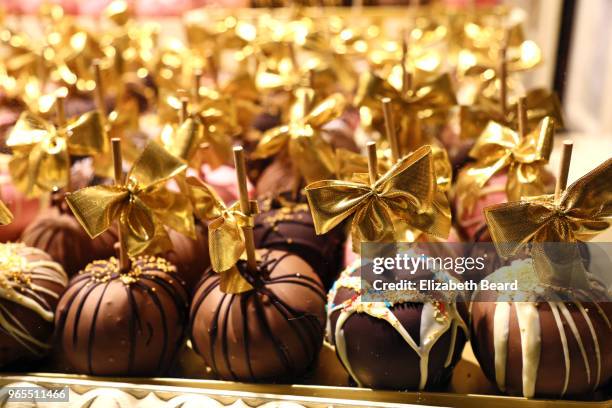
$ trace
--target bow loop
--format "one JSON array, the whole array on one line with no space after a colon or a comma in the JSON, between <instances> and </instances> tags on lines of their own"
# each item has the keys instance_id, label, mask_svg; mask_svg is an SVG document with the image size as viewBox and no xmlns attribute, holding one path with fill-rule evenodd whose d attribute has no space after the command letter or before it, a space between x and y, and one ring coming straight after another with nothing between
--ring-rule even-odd
<instances>
[{"instance_id":1,"label":"bow loop","mask_svg":"<svg viewBox=\"0 0 612 408\"><path fill-rule=\"evenodd\" d=\"M545 189L545 165L548 161L552 150L554 129L554 122L552 118L546 116L535 129L522 138L517 132L496 122L489 123L470 151L470 156L477 161L467 166L460 174L456 186L456 193L461 206L459 213L470 210L475 204L479 192L494 175L504 169L508 170L506 190L509 201L516 201L525 196L532 196L542 194Z\"/></svg>"},{"instance_id":2,"label":"bow loop","mask_svg":"<svg viewBox=\"0 0 612 408\"><path fill-rule=\"evenodd\" d=\"M378 242L390 239L400 240L407 229L423 227L414 223L414 216L428 211L433 204L435 189L435 178L431 150L430 146L424 146L412 154L403 158L372 185L365 182L356 181L325 180L309 184L306 188L306 194L310 205L316 232L320 234L327 232L345 220L352 217L351 228L355 250L359 251L359 242L364 241Z\"/></svg>"},{"instance_id":3,"label":"bow loop","mask_svg":"<svg viewBox=\"0 0 612 408\"><path fill-rule=\"evenodd\" d=\"M99 114L95 112L86 113L68 122L65 126L57 127L39 116L29 112L22 113L7 139L7 144L13 151L13 157L9 165L12 178L19 189L29 196L36 196L42 193L66 187L69 178L70 164L70 155L92 155L102 153L108 150L108 141Z\"/></svg>"},{"instance_id":4,"label":"bow loop","mask_svg":"<svg viewBox=\"0 0 612 408\"><path fill-rule=\"evenodd\" d=\"M196 217L208 223L209 250L212 269L216 272L221 274L221 279L224 292L229 293L240 293L251 289L251 285L242 277L235 264L241 259L245 250L245 245L242 227L254 225L254 217L246 215L239 210L239 202L227 208L222 200L211 186L194 177L187 177L183 183L183 187L192 203Z\"/></svg>"},{"instance_id":5,"label":"bow loop","mask_svg":"<svg viewBox=\"0 0 612 408\"><path fill-rule=\"evenodd\" d=\"M501 256L506 257L513 256L526 245L532 243L548 243L552 242L571 243L590 240L596 235L609 227L612 223L612 160L611 158L568 187L557 204L552 195L531 197L522 201L510 202L485 208L485 216L492 237ZM552 267L545 250L532 251L536 271L544 282L551 283L563 280L558 275L564 270ZM575 282L587 283L585 278Z\"/></svg>"},{"instance_id":6,"label":"bow loop","mask_svg":"<svg viewBox=\"0 0 612 408\"><path fill-rule=\"evenodd\" d=\"M325 99L308 111L313 91L307 88L298 88L295 92L295 101L290 110L290 120L288 124L267 130L263 135L251 157L257 159L268 158L286 149L296 167L307 182L311 182L331 177L335 172L334 154L333 149L320 135L321 128L327 123L341 115L346 105L344 97L340 94L333 94Z\"/></svg>"},{"instance_id":7,"label":"bow loop","mask_svg":"<svg viewBox=\"0 0 612 408\"><path fill-rule=\"evenodd\" d=\"M119 220L121 226L127 234L128 254L132 256L155 249L160 250L169 248L169 240L165 225L191 237L196 237L190 201L181 195L167 190L164 185L166 181L178 175L186 169L186 164L170 154L162 147L153 142L148 144L129 172L125 183L121 185L88 187L66 195L66 200L76 218L93 239L110 227L113 221Z\"/></svg>"}]
</instances>

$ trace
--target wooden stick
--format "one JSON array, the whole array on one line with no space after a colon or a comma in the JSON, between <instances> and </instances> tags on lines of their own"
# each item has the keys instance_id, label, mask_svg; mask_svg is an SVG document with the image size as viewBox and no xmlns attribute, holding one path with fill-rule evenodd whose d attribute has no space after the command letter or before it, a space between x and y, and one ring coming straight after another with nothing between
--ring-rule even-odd
<instances>
[{"instance_id":1,"label":"wooden stick","mask_svg":"<svg viewBox=\"0 0 612 408\"><path fill-rule=\"evenodd\" d=\"M59 129L65 126L67 121L65 111L65 95L58 95L56 98L56 110L57 122ZM65 189L64 187L65 192L70 192L73 190L72 186L71 163L69 163L68 168L66 184ZM65 130L60 130L63 132Z\"/></svg>"},{"instance_id":2,"label":"wooden stick","mask_svg":"<svg viewBox=\"0 0 612 408\"><path fill-rule=\"evenodd\" d=\"M207 56L207 62L209 74L211 77L216 88L219 89L219 75L217 66L213 52Z\"/></svg>"},{"instance_id":3,"label":"wooden stick","mask_svg":"<svg viewBox=\"0 0 612 408\"><path fill-rule=\"evenodd\" d=\"M527 128L528 124L527 120L527 116L526 97L520 97L518 101L517 107L517 111L518 131L522 139L527 135Z\"/></svg>"},{"instance_id":4,"label":"wooden stick","mask_svg":"<svg viewBox=\"0 0 612 408\"><path fill-rule=\"evenodd\" d=\"M499 73L498 73L500 81L500 105L502 114L505 119L507 112L507 95L508 91L507 86L507 78L508 74L507 69L507 53L509 34L506 30L500 51L499 61L500 61Z\"/></svg>"},{"instance_id":5,"label":"wooden stick","mask_svg":"<svg viewBox=\"0 0 612 408\"><path fill-rule=\"evenodd\" d=\"M244 151L241 145L233 148L234 159L238 184L241 211L247 216L251 215L251 204L248 197L246 168L244 156ZM257 264L253 232L252 226L244 226L243 231L245 239L245 247L247 255L247 268L250 273L257 273Z\"/></svg>"},{"instance_id":6,"label":"wooden stick","mask_svg":"<svg viewBox=\"0 0 612 408\"><path fill-rule=\"evenodd\" d=\"M402 54L401 58L402 78L402 95L406 95L412 88L412 77L411 73L407 70L408 56L408 44L407 35L405 29L402 32Z\"/></svg>"},{"instance_id":7,"label":"wooden stick","mask_svg":"<svg viewBox=\"0 0 612 408\"><path fill-rule=\"evenodd\" d=\"M370 179L370 184L372 185L376 182L378 178L377 165L377 158L376 143L372 141L367 143L368 166L368 170Z\"/></svg>"},{"instance_id":8,"label":"wooden stick","mask_svg":"<svg viewBox=\"0 0 612 408\"><path fill-rule=\"evenodd\" d=\"M121 138L112 138L111 143L113 159L114 176L116 185L122 185L124 181L123 178L122 157L121 148ZM127 244L121 224L117 221L119 247L120 269L120 273L126 273L131 269L129 257L127 253Z\"/></svg>"},{"instance_id":9,"label":"wooden stick","mask_svg":"<svg viewBox=\"0 0 612 408\"><path fill-rule=\"evenodd\" d=\"M395 163L398 161L401 155L399 149L399 145L396 132L393 115L391 108L391 99L386 97L382 99L382 103L384 118L386 134L388 140L391 148L392 161Z\"/></svg>"},{"instance_id":10,"label":"wooden stick","mask_svg":"<svg viewBox=\"0 0 612 408\"><path fill-rule=\"evenodd\" d=\"M65 98L67 98L63 95L58 95L56 98L56 111L57 123L59 127L63 127L66 123L65 104Z\"/></svg>"},{"instance_id":11,"label":"wooden stick","mask_svg":"<svg viewBox=\"0 0 612 408\"><path fill-rule=\"evenodd\" d=\"M556 203L558 203L561 197L561 196L567 185L573 147L573 142L569 140L563 141L563 147L559 169L555 189L554 198Z\"/></svg>"},{"instance_id":12,"label":"wooden stick","mask_svg":"<svg viewBox=\"0 0 612 408\"><path fill-rule=\"evenodd\" d=\"M101 112L102 116L105 118L107 114L106 110L105 101L105 93L103 85L102 75L101 70L101 65L99 60L95 60L93 63L94 73L94 78L96 87L94 96L97 109Z\"/></svg>"},{"instance_id":13,"label":"wooden stick","mask_svg":"<svg viewBox=\"0 0 612 408\"><path fill-rule=\"evenodd\" d=\"M179 113L179 123L183 123L188 117L188 110L189 98L185 96L181 97L181 109Z\"/></svg>"},{"instance_id":14,"label":"wooden stick","mask_svg":"<svg viewBox=\"0 0 612 408\"><path fill-rule=\"evenodd\" d=\"M194 72L194 91L193 89L194 102L197 103L200 101L200 95L199 91L202 77L203 73L201 69L196 69Z\"/></svg>"}]
</instances>

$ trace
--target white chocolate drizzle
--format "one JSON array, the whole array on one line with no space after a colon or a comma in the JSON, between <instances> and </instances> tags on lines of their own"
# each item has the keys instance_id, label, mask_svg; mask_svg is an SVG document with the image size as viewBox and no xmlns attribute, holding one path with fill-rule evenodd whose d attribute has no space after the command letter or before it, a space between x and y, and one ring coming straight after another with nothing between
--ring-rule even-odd
<instances>
[{"instance_id":1,"label":"white chocolate drizzle","mask_svg":"<svg viewBox=\"0 0 612 408\"><path fill-rule=\"evenodd\" d=\"M43 252L35 248L28 247L19 243L0 244L0 298L19 305L32 311L46 321L52 322L54 318L54 311L46 302L43 295L57 299L60 295L36 283L42 281L52 282L64 287L68 284L68 279L62 267L57 263L45 260L38 260L30 261L28 257L42 254ZM51 347L32 336L15 316L5 306L0 304L0 330L13 338L34 354L38 354Z\"/></svg>"},{"instance_id":2,"label":"white chocolate drizzle","mask_svg":"<svg viewBox=\"0 0 612 408\"><path fill-rule=\"evenodd\" d=\"M435 301L424 302L421 313L420 336L418 344L410 335L406 329L397 318L391 309L393 305L379 302L362 302L360 297L344 306L336 324L334 335L337 353L341 361L351 376L359 386L363 385L352 369L347 351L346 339L343 328L345 324L352 315L358 313L365 313L371 316L385 321L394 328L419 357L420 373L419 390L423 390L427 384L429 359L430 351L441 337L450 330L451 338L449 353L445 362L445 367L449 366L453 359L458 326L462 329L466 337L468 336L467 326L459 314L454 303L439 303Z\"/></svg>"},{"instance_id":3,"label":"white chocolate drizzle","mask_svg":"<svg viewBox=\"0 0 612 408\"><path fill-rule=\"evenodd\" d=\"M493 320L493 336L495 379L500 390L505 391L506 387L506 373L508 361L508 344L511 310L513 306L515 309L521 338L522 380L523 395L528 398L534 397L536 393L536 384L539 367L540 355L542 351L540 313L539 309L540 305L548 304L555 322L559 335L564 366L564 379L560 397L566 394L569 386L571 367L571 357L564 320L576 340L584 364L587 381L594 391L600 384L601 378L602 357L599 340L589 313L580 302L573 302L579 311L587 326L594 345L595 363L595 377L591 367L583 337L579 330L574 317L568 308L568 304L560 300L544 302L522 302L498 301L495 305ZM501 268L488 278L492 280L503 277L499 280L509 280L509 273L520 280L525 276L535 276L530 261L515 261L510 266ZM599 305L594 301L593 306L606 323L608 329L612 329L609 319Z\"/></svg>"}]
</instances>

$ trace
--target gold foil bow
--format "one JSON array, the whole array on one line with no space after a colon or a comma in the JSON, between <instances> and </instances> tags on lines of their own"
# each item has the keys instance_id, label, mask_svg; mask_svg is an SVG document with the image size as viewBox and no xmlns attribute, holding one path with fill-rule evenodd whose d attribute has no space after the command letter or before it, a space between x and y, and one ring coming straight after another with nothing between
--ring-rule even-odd
<instances>
[{"instance_id":1,"label":"gold foil bow","mask_svg":"<svg viewBox=\"0 0 612 408\"><path fill-rule=\"evenodd\" d=\"M307 182L311 182L333 177L335 170L334 155L332 147L320 137L320 130L325 124L341 115L347 103L341 94L334 94L325 99L311 109L307 108L314 95L314 90L305 88L298 88L295 92L296 99L290 110L289 123L269 130L264 133L252 156L256 159L267 158L287 149L293 163Z\"/></svg>"},{"instance_id":2,"label":"gold foil bow","mask_svg":"<svg viewBox=\"0 0 612 408\"><path fill-rule=\"evenodd\" d=\"M487 126L488 122L492 120L515 129L518 127L518 119L517 110L518 100L515 100L508 104L506 115L501 112L500 102L498 96L494 96L488 97L481 94L473 105L467 106L462 105L459 112L460 124L460 137L463 139L475 139L482 133ZM555 128L560 129L564 127L564 121L559 99L555 93L542 88L529 90L525 96L525 108L527 120L527 131L530 131L536 127L542 119L548 116L554 119Z\"/></svg>"},{"instance_id":3,"label":"gold foil bow","mask_svg":"<svg viewBox=\"0 0 612 408\"><path fill-rule=\"evenodd\" d=\"M456 185L457 202L461 204L458 209L460 214L474 207L479 192L491 177L504 169L508 169L508 177L506 187L506 193L509 201L515 201L524 196L532 196L542 194L545 190L543 172L545 165L548 161L552 150L554 130L554 122L552 118L546 116L537 127L523 138L513 130L494 122L490 122L470 151L469 156L476 159L475 163L467 165L459 175Z\"/></svg>"},{"instance_id":4,"label":"gold foil bow","mask_svg":"<svg viewBox=\"0 0 612 408\"><path fill-rule=\"evenodd\" d=\"M93 239L109 228L114 220L118 219L128 238L128 252L130 256L138 255L146 250L155 252L172 248L164 225L195 239L195 229L189 199L181 194L170 191L165 188L165 183L185 170L187 166L179 159L171 155L162 147L152 141L146 147L127 175L126 182L122 185L99 185L82 189L67 195L66 199L76 218Z\"/></svg>"},{"instance_id":5,"label":"gold foil bow","mask_svg":"<svg viewBox=\"0 0 612 408\"><path fill-rule=\"evenodd\" d=\"M0 202L0 225L5 225L10 224L13 220L13 215L6 205L1 201Z\"/></svg>"},{"instance_id":6,"label":"gold foil bow","mask_svg":"<svg viewBox=\"0 0 612 408\"><path fill-rule=\"evenodd\" d=\"M380 130L383 128L383 120L381 100L386 97L391 99L394 115L398 120L399 129L398 138L401 147L406 151L412 151L426 143L426 140L414 137L418 130L414 127L425 121L435 124L445 123L448 112L452 106L456 105L456 100L449 74L440 75L431 80L425 81L417 84L404 94L382 78L372 73L365 73L360 79L359 86L353 103L370 111L371 120L365 122L366 126L371 125Z\"/></svg>"},{"instance_id":7,"label":"gold foil bow","mask_svg":"<svg viewBox=\"0 0 612 408\"><path fill-rule=\"evenodd\" d=\"M538 196L520 201L501 204L485 208L485 215L488 226L499 253L504 257L513 256L528 243L575 243L589 240L612 225L612 158L608 160L572 184L561 196L557 203L552 195ZM586 276L558 276L565 269L552 266L549 258L545 253L545 246L537 246L536 254L532 249L535 270L544 283L567 286L569 278L572 287L585 287ZM576 245L557 248L562 255L576 256L579 264L583 264Z\"/></svg>"},{"instance_id":8,"label":"gold foil bow","mask_svg":"<svg viewBox=\"0 0 612 408\"><path fill-rule=\"evenodd\" d=\"M178 125L168 124L162 129L161 142L171 153L184 160L194 167L200 167L203 156L195 154L206 144L210 148L204 160L214 167L230 162L233 137L240 133L241 129L238 125L235 106L230 99L222 96L216 91L206 88L201 88L200 94L188 107L188 115L184 122ZM177 120L178 110L181 106L181 100L174 95L165 95L161 102L164 107L165 114L169 121L173 122Z\"/></svg>"},{"instance_id":9,"label":"gold foil bow","mask_svg":"<svg viewBox=\"0 0 612 408\"><path fill-rule=\"evenodd\" d=\"M436 182L434 200L430 209L423 212L418 216L422 218L421 222L430 224L429 230L431 234L440 237L447 238L450 231L451 225L451 213L450 204L446 195L450 185L450 181L452 177L452 168L445 149L434 145L430 145ZM365 156L343 149L337 149L336 153L337 173L339 178L343 180L355 180L355 175L359 176L368 172L368 164ZM378 173L386 173L392 165L389 148L381 153L379 150ZM413 232L413 236L418 236L418 232ZM429 217L429 221L425 221L425 217Z\"/></svg>"},{"instance_id":10,"label":"gold foil bow","mask_svg":"<svg viewBox=\"0 0 612 408\"><path fill-rule=\"evenodd\" d=\"M10 170L13 181L19 189L29 196L35 196L42 193L66 187L69 180L70 162L70 155L78 156L99 154L108 150L108 140L106 136L100 115L96 110L84 114L70 121L65 125L57 127L37 115L27 112L22 113L10 134L6 143L13 150L13 157L9 165Z\"/></svg>"},{"instance_id":11,"label":"gold foil bow","mask_svg":"<svg viewBox=\"0 0 612 408\"><path fill-rule=\"evenodd\" d=\"M208 223L209 249L212 269L220 275L222 290L226 293L239 293L252 289L251 285L241 276L235 265L243 254L245 250L244 236L242 230L243 226L254 225L253 217L245 215L240 211L238 202L228 208L211 186L194 177L187 177L183 184L191 200L196 217Z\"/></svg>"},{"instance_id":12,"label":"gold foil bow","mask_svg":"<svg viewBox=\"0 0 612 408\"><path fill-rule=\"evenodd\" d=\"M326 233L347 218L351 218L351 233L354 251L359 252L361 242L400 241L404 241L406 229L415 229L430 232L432 225L428 220L423 220L421 215L430 210L433 203L435 192L435 180L431 148L426 145L411 154L401 159L373 184L357 181L324 180L309 184L305 189L313 217L316 233L321 234Z\"/></svg>"}]
</instances>

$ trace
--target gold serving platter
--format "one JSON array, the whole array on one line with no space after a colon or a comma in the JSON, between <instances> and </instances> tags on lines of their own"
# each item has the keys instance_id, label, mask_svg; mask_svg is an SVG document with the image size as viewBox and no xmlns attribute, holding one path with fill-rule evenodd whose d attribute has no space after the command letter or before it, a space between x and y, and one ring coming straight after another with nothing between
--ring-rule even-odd
<instances>
[{"instance_id":1,"label":"gold serving platter","mask_svg":"<svg viewBox=\"0 0 612 408\"><path fill-rule=\"evenodd\" d=\"M425 392L412 392L378 391L363 388L302 385L287 385L253 384L208 380L169 378L109 378L51 373L29 373L25 374L7 374L0 376L0 385L4 387L10 384L35 384L47 388L57 388L66 386L70 388L70 405L75 407L88 406L98 398L111 398L120 399L120 395L125 394L134 400L134 406L161 407L178 407L192 402L193 406L272 407L306 407L310 408L329 407L392 407L429 406L467 408L477 406L492 408L521 407L530 408L578 408L608 408L612 407L612 400L598 401L580 401L531 399L492 395Z\"/></svg>"}]
</instances>

